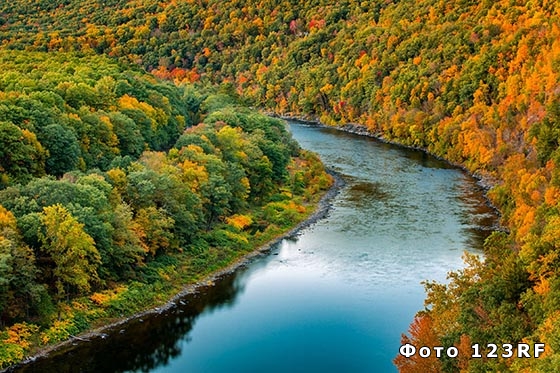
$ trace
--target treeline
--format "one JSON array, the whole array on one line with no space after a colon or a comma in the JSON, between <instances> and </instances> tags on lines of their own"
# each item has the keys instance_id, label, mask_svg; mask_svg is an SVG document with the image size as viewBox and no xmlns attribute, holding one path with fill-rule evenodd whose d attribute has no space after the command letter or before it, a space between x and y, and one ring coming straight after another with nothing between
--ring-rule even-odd
<instances>
[{"instance_id":1,"label":"treeline","mask_svg":"<svg viewBox=\"0 0 560 373\"><path fill-rule=\"evenodd\" d=\"M472 264L466 271L453 274L450 285L428 284L427 310L413 325L413 338L429 335L433 344L454 345L540 341L547 344L546 355L538 359L503 359L434 360L431 371L553 371L560 363L560 302L559 252L560 246L559 176L560 112L560 20L557 2L548 0L446 1L439 0L403 1L342 1L332 4L325 1L270 1L222 2L214 0L184 1L103 2L73 1L41 2L17 0L0 4L0 39L5 48L51 51L69 50L103 54L138 64L157 76L180 82L205 81L226 83L249 102L285 114L308 115L329 123L359 122L383 137L409 145L424 148L492 180L495 185L488 195L503 213L502 223L511 233L496 233L487 241L485 263L469 259ZM425 371L419 361L397 362L403 372Z\"/></svg>"},{"instance_id":2,"label":"treeline","mask_svg":"<svg viewBox=\"0 0 560 373\"><path fill-rule=\"evenodd\" d=\"M195 280L270 239L308 214L309 202L330 185L331 180L316 157L300 150L282 122L235 105L235 98L219 93L205 93L190 86L179 87L160 82L151 75L129 69L105 57L80 57L76 54L2 51L0 55L0 153L0 324L0 367L16 363L36 347L67 339L103 319L123 316L165 300L187 282Z\"/></svg>"}]
</instances>

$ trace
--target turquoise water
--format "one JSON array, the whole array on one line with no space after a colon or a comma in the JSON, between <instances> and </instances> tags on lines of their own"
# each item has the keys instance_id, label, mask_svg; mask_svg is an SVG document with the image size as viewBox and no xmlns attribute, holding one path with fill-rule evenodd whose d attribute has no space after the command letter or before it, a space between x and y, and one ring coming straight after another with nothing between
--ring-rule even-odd
<instances>
[{"instance_id":1,"label":"turquoise water","mask_svg":"<svg viewBox=\"0 0 560 373\"><path fill-rule=\"evenodd\" d=\"M492 210L486 206L480 190L469 176L425 154L381 143L374 140L333 130L292 123L291 131L302 147L318 153L326 164L341 174L347 184L334 200L328 216L303 231L296 238L283 240L269 255L261 257L227 277L163 314L136 320L109 333L106 339L98 339L29 366L27 370L46 371L98 371L109 372L138 371L171 372L397 372L392 362L398 351L401 333L406 331L416 312L422 308L425 295L421 282L427 279L445 281L447 272L462 267L461 257L464 250L476 251L495 220Z\"/></svg>"}]
</instances>

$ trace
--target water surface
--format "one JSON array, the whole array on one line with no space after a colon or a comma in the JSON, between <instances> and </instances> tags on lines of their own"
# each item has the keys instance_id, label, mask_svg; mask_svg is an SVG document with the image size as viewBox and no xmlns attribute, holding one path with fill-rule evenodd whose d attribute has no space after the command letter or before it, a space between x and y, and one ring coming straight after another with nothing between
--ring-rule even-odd
<instances>
[{"instance_id":1,"label":"water surface","mask_svg":"<svg viewBox=\"0 0 560 373\"><path fill-rule=\"evenodd\" d=\"M447 272L462 267L461 255L466 250L479 250L488 228L496 221L474 180L460 171L423 153L400 148L370 139L333 130L292 123L291 128L294 136L304 148L317 152L325 163L343 176L347 184L335 199L328 217L304 230L294 239L286 239L275 247L271 255L261 257L196 295L187 298L167 313L136 320L110 333L106 339L98 339L28 367L32 371L48 372L81 371L123 372L129 371L180 372L397 372L391 361L398 352L401 334L406 331L416 312L422 308L425 295L421 282L427 279L445 281Z\"/></svg>"}]
</instances>

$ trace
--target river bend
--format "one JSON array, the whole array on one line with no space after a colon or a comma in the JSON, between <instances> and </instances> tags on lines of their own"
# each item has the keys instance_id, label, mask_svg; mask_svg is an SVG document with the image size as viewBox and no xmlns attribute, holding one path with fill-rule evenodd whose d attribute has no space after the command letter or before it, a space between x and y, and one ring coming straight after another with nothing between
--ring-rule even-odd
<instances>
[{"instance_id":1,"label":"river bend","mask_svg":"<svg viewBox=\"0 0 560 373\"><path fill-rule=\"evenodd\" d=\"M291 131L302 147L318 153L326 165L342 175L347 184L333 201L328 216L302 231L296 238L282 240L269 255L257 259L198 294L185 298L178 306L164 313L133 321L108 333L107 338L95 340L28 366L23 371L58 372L126 372L130 371L185 372L397 372L392 362L398 351L401 333L406 331L415 313L422 308L425 295L421 282L427 279L445 281L447 272L462 267L462 252L480 250L484 238L496 220L474 179L461 171L422 152L410 150L344 132L292 122Z\"/></svg>"}]
</instances>

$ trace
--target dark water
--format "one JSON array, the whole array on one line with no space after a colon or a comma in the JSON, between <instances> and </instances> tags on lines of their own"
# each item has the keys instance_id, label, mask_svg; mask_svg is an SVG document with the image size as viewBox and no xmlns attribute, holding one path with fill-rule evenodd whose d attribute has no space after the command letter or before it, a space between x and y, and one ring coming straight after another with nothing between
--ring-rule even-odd
<instances>
[{"instance_id":1,"label":"dark water","mask_svg":"<svg viewBox=\"0 0 560 373\"><path fill-rule=\"evenodd\" d=\"M272 255L262 257L200 293L185 300L164 314L138 320L109 333L107 338L95 340L27 367L26 371L49 372L113 372L136 371L172 372L396 372L392 362L398 351L401 333L405 332L415 313L423 307L424 291L420 282L427 279L444 281L449 270L461 268L463 251L479 249L489 227L496 221L472 178L423 153L403 149L334 130L316 128L294 123L290 129L303 147L318 152L325 163L342 174L348 184L335 199L329 216L301 232L297 239L285 240L274 249Z\"/></svg>"}]
</instances>

